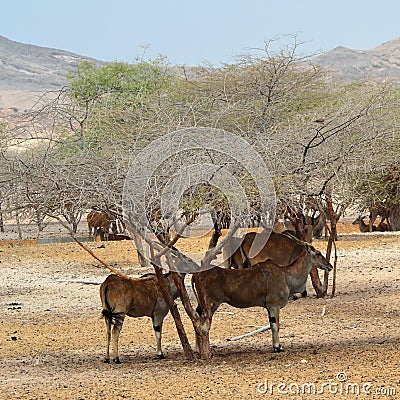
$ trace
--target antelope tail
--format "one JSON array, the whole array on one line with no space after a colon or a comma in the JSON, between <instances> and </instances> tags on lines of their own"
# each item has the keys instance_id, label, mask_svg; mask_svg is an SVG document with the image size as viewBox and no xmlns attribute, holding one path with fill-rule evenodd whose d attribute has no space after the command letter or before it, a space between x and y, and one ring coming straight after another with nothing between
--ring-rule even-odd
<instances>
[{"instance_id":1,"label":"antelope tail","mask_svg":"<svg viewBox=\"0 0 400 400\"><path fill-rule=\"evenodd\" d=\"M109 303L108 298L108 285L106 285L104 289L104 294L103 292L104 298L104 303L105 308L103 308L102 313L103 317L110 323L111 326L113 323L113 311Z\"/></svg>"},{"instance_id":2,"label":"antelope tail","mask_svg":"<svg viewBox=\"0 0 400 400\"><path fill-rule=\"evenodd\" d=\"M123 315L125 313L114 313L114 309L111 306L109 302L108 295L108 286L107 284L104 288L104 299L105 305L104 303L105 308L103 308L102 313L102 315L110 325L114 325L117 323L122 323L124 318Z\"/></svg>"}]
</instances>

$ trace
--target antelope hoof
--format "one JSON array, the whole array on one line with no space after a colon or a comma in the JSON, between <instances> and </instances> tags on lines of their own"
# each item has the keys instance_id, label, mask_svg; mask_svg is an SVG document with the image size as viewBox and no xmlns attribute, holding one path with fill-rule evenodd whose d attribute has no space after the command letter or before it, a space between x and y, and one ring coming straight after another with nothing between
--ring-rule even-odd
<instances>
[{"instance_id":1,"label":"antelope hoof","mask_svg":"<svg viewBox=\"0 0 400 400\"><path fill-rule=\"evenodd\" d=\"M165 359L165 358L164 354L157 354L157 358L160 359Z\"/></svg>"},{"instance_id":2,"label":"antelope hoof","mask_svg":"<svg viewBox=\"0 0 400 400\"><path fill-rule=\"evenodd\" d=\"M119 358L114 358L116 359L113 359L114 364L121 364L121 362Z\"/></svg>"},{"instance_id":3,"label":"antelope hoof","mask_svg":"<svg viewBox=\"0 0 400 400\"><path fill-rule=\"evenodd\" d=\"M110 363L110 359L109 358L105 358L103 361L103 363L108 363L109 364Z\"/></svg>"},{"instance_id":4,"label":"antelope hoof","mask_svg":"<svg viewBox=\"0 0 400 400\"><path fill-rule=\"evenodd\" d=\"M280 345L278 346L274 346L273 349L274 349L274 353L284 352L284 350L282 346Z\"/></svg>"}]
</instances>

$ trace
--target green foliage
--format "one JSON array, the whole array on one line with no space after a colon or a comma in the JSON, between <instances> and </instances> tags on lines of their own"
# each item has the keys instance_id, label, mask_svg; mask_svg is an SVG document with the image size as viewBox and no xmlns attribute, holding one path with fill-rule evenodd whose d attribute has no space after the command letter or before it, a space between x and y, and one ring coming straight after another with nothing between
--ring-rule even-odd
<instances>
[{"instance_id":1,"label":"green foliage","mask_svg":"<svg viewBox=\"0 0 400 400\"><path fill-rule=\"evenodd\" d=\"M157 115L160 111L160 107L168 103L169 93L174 93L179 87L179 79L171 73L165 59L160 58L149 62L140 61L133 65L118 62L100 66L86 62L81 64L77 73L72 73L68 75L72 112L74 116L79 115L78 120L79 128L77 132L78 139L83 147L95 150L101 156L105 157L110 148L114 148L117 143L130 153L133 146L139 149L149 143L154 137L154 132L165 133L165 129L157 128L163 124L158 121Z\"/></svg>"},{"instance_id":2,"label":"green foliage","mask_svg":"<svg viewBox=\"0 0 400 400\"><path fill-rule=\"evenodd\" d=\"M67 78L72 92L72 96L78 100L83 102L100 101L103 95L111 95L115 98L122 96L124 100L137 98L156 93L168 83L168 77L165 73L165 65L162 64L162 60L157 60L151 63L147 62L142 62L132 65L121 62L117 62L101 66L86 62L81 63L77 73L70 73Z\"/></svg>"}]
</instances>

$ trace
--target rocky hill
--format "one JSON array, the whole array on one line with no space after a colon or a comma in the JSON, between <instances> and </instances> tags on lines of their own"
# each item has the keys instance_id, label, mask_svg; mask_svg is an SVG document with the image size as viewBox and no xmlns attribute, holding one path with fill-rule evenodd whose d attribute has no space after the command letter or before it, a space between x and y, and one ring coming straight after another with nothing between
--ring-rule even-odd
<instances>
[{"instance_id":1,"label":"rocky hill","mask_svg":"<svg viewBox=\"0 0 400 400\"><path fill-rule=\"evenodd\" d=\"M65 82L65 78L67 71L76 70L79 63L89 59L66 51L25 44L12 41L0 35L0 90L42 90L60 88Z\"/></svg>"},{"instance_id":2,"label":"rocky hill","mask_svg":"<svg viewBox=\"0 0 400 400\"><path fill-rule=\"evenodd\" d=\"M23 108L29 106L37 93L54 89L60 89L66 82L66 77L67 71L74 71L83 60L87 60L100 63L99 61L61 50L37 46L15 42L0 35L0 107L4 108L11 107Z\"/></svg>"},{"instance_id":3,"label":"rocky hill","mask_svg":"<svg viewBox=\"0 0 400 400\"><path fill-rule=\"evenodd\" d=\"M360 81L367 79L381 80L387 78L396 79L400 79L400 38L396 38L372 49L368 50L353 50L340 46L313 59L314 63L327 69L329 76L333 79L341 79L347 82Z\"/></svg>"},{"instance_id":4,"label":"rocky hill","mask_svg":"<svg viewBox=\"0 0 400 400\"><path fill-rule=\"evenodd\" d=\"M0 106L3 110L12 107L16 109L23 109L30 106L39 92L61 88L66 82L66 72L76 70L80 62L87 60L101 64L103 62L61 50L19 43L0 36ZM354 50L339 46L313 59L314 63L327 69L329 77L334 80L341 79L347 82L363 80L369 78L381 80L388 77L400 79L400 37L369 50Z\"/></svg>"}]
</instances>

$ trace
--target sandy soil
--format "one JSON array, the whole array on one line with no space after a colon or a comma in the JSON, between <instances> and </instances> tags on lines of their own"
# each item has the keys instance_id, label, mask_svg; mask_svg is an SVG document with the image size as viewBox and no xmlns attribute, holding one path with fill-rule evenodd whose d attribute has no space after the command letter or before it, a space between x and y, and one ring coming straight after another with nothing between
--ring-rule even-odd
<instances>
[{"instance_id":1,"label":"sandy soil","mask_svg":"<svg viewBox=\"0 0 400 400\"><path fill-rule=\"evenodd\" d=\"M152 328L149 318L126 319L120 339L121 365L111 365L102 363L105 346L104 323L100 317L99 286L76 281L102 282L109 273L74 243L37 245L34 241L27 241L20 245L7 241L0 242L0 399L230 399L288 398L321 399L333 397L363 399L400 398L400 235L365 234L347 237L338 243L338 276L336 297L329 299L316 299L310 284L308 298L289 303L281 312L281 339L286 352L278 354L272 352L271 335L269 331L232 343L226 339L268 324L266 313L263 309L238 310L224 304L214 317L212 332L213 359L209 362L190 363L185 361L171 316L165 318L163 344L166 360L156 360ZM108 242L103 249L99 243L89 243L90 248L106 261L132 276L145 272L138 268L132 242ZM194 339L191 326L179 302L189 339ZM322 250L326 244L322 241L315 244ZM181 244L193 248L200 243ZM322 393L309 395L315 390ZM358 397L352 393L362 391Z\"/></svg>"}]
</instances>

